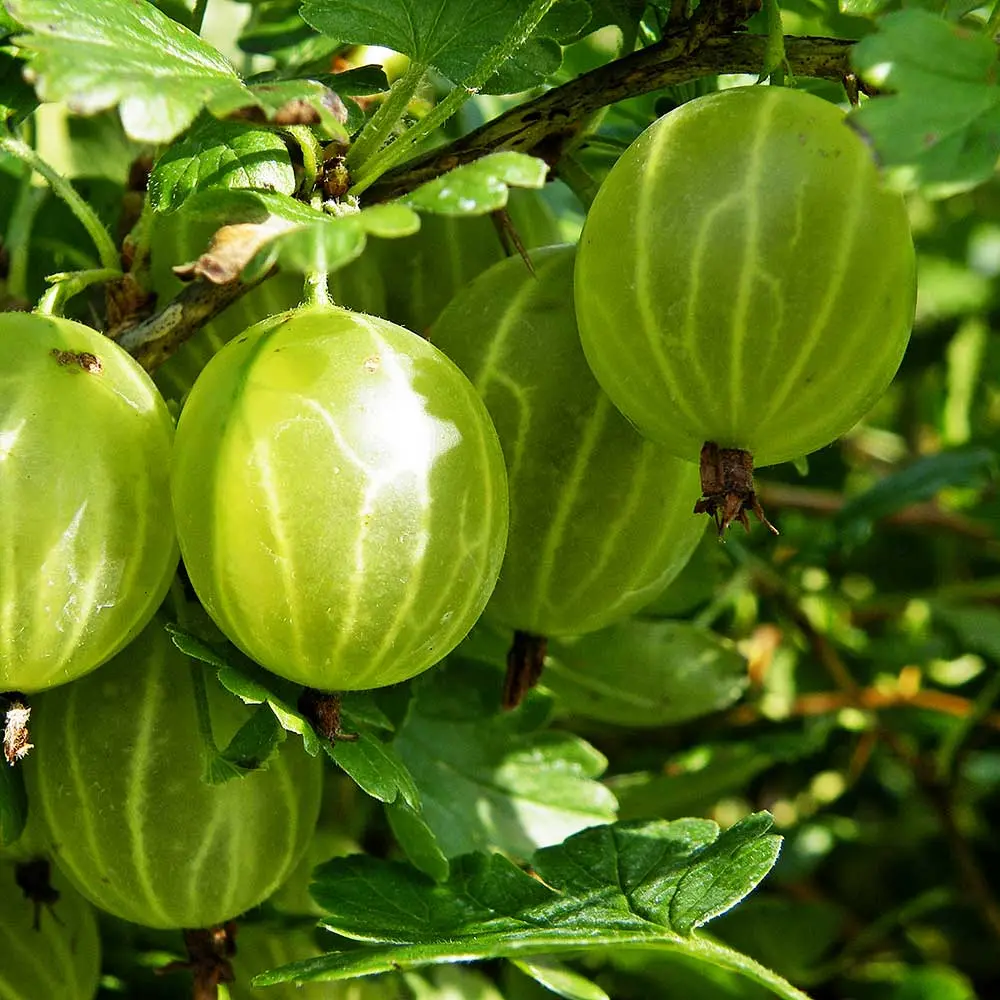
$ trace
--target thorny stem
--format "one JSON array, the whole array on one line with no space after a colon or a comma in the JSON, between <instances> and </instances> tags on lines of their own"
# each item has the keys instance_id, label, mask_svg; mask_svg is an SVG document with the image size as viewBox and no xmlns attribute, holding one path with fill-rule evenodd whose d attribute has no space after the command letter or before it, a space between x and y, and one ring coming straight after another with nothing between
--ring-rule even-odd
<instances>
[{"instance_id":1,"label":"thorny stem","mask_svg":"<svg viewBox=\"0 0 1000 1000\"><path fill-rule=\"evenodd\" d=\"M555 0L532 0L530 6L519 18L506 38L487 53L467 80L458 85L417 124L372 158L356 172L352 193L359 194L383 174L406 158L413 145L431 134L446 121L496 73L513 53L530 37ZM352 163L348 155L348 167Z\"/></svg>"},{"instance_id":2,"label":"thorny stem","mask_svg":"<svg viewBox=\"0 0 1000 1000\"><path fill-rule=\"evenodd\" d=\"M160 311L142 323L128 329L115 339L127 351L149 372L154 371L200 328L229 305L269 276L270 272L255 283L232 282L217 285L203 280L194 281Z\"/></svg>"},{"instance_id":3,"label":"thorny stem","mask_svg":"<svg viewBox=\"0 0 1000 1000\"><path fill-rule=\"evenodd\" d=\"M118 251L111 237L87 202L77 193L68 180L61 176L55 169L39 156L33 148L14 136L0 136L0 150L21 160L44 177L52 189L67 205L89 234L97 250L103 268L121 273Z\"/></svg>"},{"instance_id":4,"label":"thorny stem","mask_svg":"<svg viewBox=\"0 0 1000 1000\"><path fill-rule=\"evenodd\" d=\"M368 190L368 203L391 200L452 169L498 150L516 150L539 156L554 165L567 145L579 140L580 120L608 105L707 74L755 72L762 63L768 38L744 33L712 35L719 28L705 17L699 22L697 13L681 32L669 35L657 44L602 66L523 104L517 106L456 141L429 152L379 178ZM851 72L849 54L855 41L817 37L789 37L785 39L786 58L791 71L797 76L842 80Z\"/></svg>"}]
</instances>

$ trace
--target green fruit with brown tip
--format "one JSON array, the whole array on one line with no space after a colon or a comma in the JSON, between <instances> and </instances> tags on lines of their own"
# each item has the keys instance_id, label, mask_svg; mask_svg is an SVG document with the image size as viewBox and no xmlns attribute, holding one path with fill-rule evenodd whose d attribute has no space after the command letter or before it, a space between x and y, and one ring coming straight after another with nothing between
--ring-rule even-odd
<instances>
[{"instance_id":1,"label":"green fruit with brown tip","mask_svg":"<svg viewBox=\"0 0 1000 1000\"><path fill-rule=\"evenodd\" d=\"M863 417L885 390L901 362L914 316L916 262L903 198L884 187L870 149L837 107L814 96L779 86L726 89L685 104L656 121L624 152L603 183L584 224L575 277L576 303L584 350L598 380L616 405L640 430L678 456L695 463L705 442L749 452L758 467L797 458L830 443Z\"/></svg>"}]
</instances>

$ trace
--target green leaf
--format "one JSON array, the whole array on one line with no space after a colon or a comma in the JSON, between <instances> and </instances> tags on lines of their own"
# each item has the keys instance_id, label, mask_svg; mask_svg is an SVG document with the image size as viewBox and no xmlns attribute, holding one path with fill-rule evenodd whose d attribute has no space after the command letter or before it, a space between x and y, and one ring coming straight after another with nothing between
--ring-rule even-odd
<instances>
[{"instance_id":1,"label":"green leaf","mask_svg":"<svg viewBox=\"0 0 1000 1000\"><path fill-rule=\"evenodd\" d=\"M380 801L390 803L400 799L415 809L419 809L419 793L410 774L399 758L393 746L383 742L367 729L371 718L375 728L391 729L391 723L365 693L342 695L341 714L344 731L357 735L354 741L340 740L334 745L320 739L309 722L297 708L300 687L266 672L232 646L225 652L176 626L167 626L173 641L183 652L216 668L219 679L225 688L248 704L266 704L283 730L300 734L307 752L314 755L322 749L368 794ZM267 746L268 732L263 727L253 733L263 736L258 744L249 744L251 733L247 734L247 753L263 753ZM227 765L221 761L216 767L220 776ZM235 754L242 752L241 744L237 744Z\"/></svg>"},{"instance_id":2,"label":"green leaf","mask_svg":"<svg viewBox=\"0 0 1000 1000\"><path fill-rule=\"evenodd\" d=\"M447 883L437 884L411 867L364 856L332 860L315 870L311 893L327 915L323 925L336 933L365 942L369 946L288 965L257 977L254 986L317 978L348 978L396 968L409 968L449 961L509 957L522 959L555 951L635 944L674 948L716 964L737 969L786 996L800 998L804 995L748 959L689 932L740 900L759 883L777 854L780 839L768 832L771 824L768 814L754 814L723 833L708 820L657 821L593 827L560 844L538 851L532 861L532 875L522 871L501 855L471 854L455 860Z\"/></svg>"},{"instance_id":3,"label":"green leaf","mask_svg":"<svg viewBox=\"0 0 1000 1000\"><path fill-rule=\"evenodd\" d=\"M905 188L920 187L933 196L944 196L981 184L993 175L1000 148L1000 86L997 49L991 39L953 24L926 10L914 8L890 13L882 19L878 33L861 40L852 51L852 63L865 82L894 93L865 102L851 117L854 124L869 134L882 163L889 168L896 183Z\"/></svg>"},{"instance_id":4,"label":"green leaf","mask_svg":"<svg viewBox=\"0 0 1000 1000\"><path fill-rule=\"evenodd\" d=\"M634 620L574 639L550 639L542 683L556 694L560 704L571 714L626 726L660 726L690 720L728 707L739 699L748 684L745 659L732 647L710 631L685 622Z\"/></svg>"},{"instance_id":5,"label":"green leaf","mask_svg":"<svg viewBox=\"0 0 1000 1000\"><path fill-rule=\"evenodd\" d=\"M301 9L301 16L319 32L347 43L384 46L405 54L418 63L435 66L452 81L459 83L469 77L485 55L508 36L526 6L521 0L482 0L472 5L465 0L439 0L433 4L420 0L380 0L375 6L366 0L306 0Z\"/></svg>"},{"instance_id":6,"label":"green leaf","mask_svg":"<svg viewBox=\"0 0 1000 1000\"><path fill-rule=\"evenodd\" d=\"M288 151L282 139L271 130L205 118L196 124L187 137L170 147L156 163L149 180L149 201L155 212L172 212L198 192L231 189L247 189L268 190L290 195L295 191L296 181Z\"/></svg>"},{"instance_id":7,"label":"green leaf","mask_svg":"<svg viewBox=\"0 0 1000 1000\"><path fill-rule=\"evenodd\" d=\"M87 115L118 105L125 131L134 140L165 143L189 126L203 106L220 116L257 103L228 61L214 48L143 0L6 0L9 11L32 33L15 39L29 60L29 70L42 101L64 101L73 112Z\"/></svg>"},{"instance_id":8,"label":"green leaf","mask_svg":"<svg viewBox=\"0 0 1000 1000\"><path fill-rule=\"evenodd\" d=\"M446 215L481 215L505 207L510 187L542 188L548 168L542 160L518 152L506 151L488 155L474 162L457 168L425 184L403 199L403 203L417 210Z\"/></svg>"},{"instance_id":9,"label":"green leaf","mask_svg":"<svg viewBox=\"0 0 1000 1000\"><path fill-rule=\"evenodd\" d=\"M412 776L398 755L393 745L385 743L369 732L362 730L357 733L357 740L338 740L332 745L325 742L324 747L333 761L339 766L370 796L385 803L392 803L401 800L414 809L419 809L420 794ZM343 713L345 730L349 730L354 722L349 712Z\"/></svg>"},{"instance_id":10,"label":"green leaf","mask_svg":"<svg viewBox=\"0 0 1000 1000\"><path fill-rule=\"evenodd\" d=\"M386 807L386 815L394 835L410 861L416 868L438 881L447 879L450 869L449 861L442 851L433 832L420 813L413 809L405 803L398 802Z\"/></svg>"},{"instance_id":11,"label":"green leaf","mask_svg":"<svg viewBox=\"0 0 1000 1000\"><path fill-rule=\"evenodd\" d=\"M513 960L513 964L523 973L542 985L551 992L568 1000L610 1000L608 994L595 983L556 959L549 957L541 957L528 960Z\"/></svg>"},{"instance_id":12,"label":"green leaf","mask_svg":"<svg viewBox=\"0 0 1000 1000\"><path fill-rule=\"evenodd\" d=\"M499 848L521 858L530 855L537 846L556 843L580 829L615 818L615 799L596 779L606 769L606 759L583 740L567 732L539 731L547 720L547 704L534 698L515 712L501 713L501 673L471 662L452 658L442 667L418 680L409 711L393 743L421 789L424 820L433 832L444 855L450 857L485 848ZM538 705L542 705L546 715L539 718Z\"/></svg>"},{"instance_id":13,"label":"green leaf","mask_svg":"<svg viewBox=\"0 0 1000 1000\"><path fill-rule=\"evenodd\" d=\"M0 848L9 846L19 839L24 828L27 818L27 798L24 784L22 767L9 767L4 759L0 759ZM4 718L0 713L0 722Z\"/></svg>"},{"instance_id":14,"label":"green leaf","mask_svg":"<svg viewBox=\"0 0 1000 1000\"><path fill-rule=\"evenodd\" d=\"M996 478L998 470L997 454L983 447L950 450L918 459L908 466L881 479L866 491L854 497L838 512L835 522L842 545L847 548L861 544L869 538L875 522L909 505L929 500L948 487L981 487Z\"/></svg>"},{"instance_id":15,"label":"green leaf","mask_svg":"<svg viewBox=\"0 0 1000 1000\"><path fill-rule=\"evenodd\" d=\"M221 784L233 778L243 777L255 771L266 768L268 762L286 738L286 734L268 705L261 705L240 728L234 735L225 749L216 754L208 763L206 770L206 780L211 784Z\"/></svg>"}]
</instances>

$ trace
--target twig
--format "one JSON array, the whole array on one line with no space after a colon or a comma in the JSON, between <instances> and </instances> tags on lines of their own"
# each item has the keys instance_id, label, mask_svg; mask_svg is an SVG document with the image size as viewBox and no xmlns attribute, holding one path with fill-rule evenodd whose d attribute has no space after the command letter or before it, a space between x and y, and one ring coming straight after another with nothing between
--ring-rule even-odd
<instances>
[{"instance_id":1,"label":"twig","mask_svg":"<svg viewBox=\"0 0 1000 1000\"><path fill-rule=\"evenodd\" d=\"M128 329L116 337L117 342L137 360L147 371L152 372L162 364L203 325L274 272L270 272L258 281L252 283L234 282L215 284L202 280L192 282L160 311L141 323Z\"/></svg>"},{"instance_id":2,"label":"twig","mask_svg":"<svg viewBox=\"0 0 1000 1000\"><path fill-rule=\"evenodd\" d=\"M811 692L794 698L788 714L793 717L815 716L833 713L850 707L873 711L902 708L919 708L964 719L976 717L976 705L971 699L932 689L914 691L861 688L854 695L844 691ZM757 705L740 705L726 715L727 722L736 725L748 725L761 720L763 716ZM985 726L1000 731L1000 711L981 715L979 720Z\"/></svg>"},{"instance_id":3,"label":"twig","mask_svg":"<svg viewBox=\"0 0 1000 1000\"><path fill-rule=\"evenodd\" d=\"M719 73L758 72L764 61L767 37L730 32L740 18L729 13L724 29L707 14L697 15L678 33L670 33L662 42L596 69L511 110L452 143L388 172L367 190L366 203L389 201L452 169L495 151L514 150L537 155L554 165L566 147L578 138L588 116L610 104L701 76ZM807 36L785 38L786 55L793 75L841 80L850 73L849 52L855 41Z\"/></svg>"},{"instance_id":4,"label":"twig","mask_svg":"<svg viewBox=\"0 0 1000 1000\"><path fill-rule=\"evenodd\" d=\"M943 529L959 535L981 541L996 541L996 533L991 526L943 509L934 502L922 502L910 505L886 517L883 523L907 526L926 526ZM835 516L847 503L842 494L832 491L782 484L757 482L756 487L758 496L765 507L779 509L796 509L827 516Z\"/></svg>"}]
</instances>

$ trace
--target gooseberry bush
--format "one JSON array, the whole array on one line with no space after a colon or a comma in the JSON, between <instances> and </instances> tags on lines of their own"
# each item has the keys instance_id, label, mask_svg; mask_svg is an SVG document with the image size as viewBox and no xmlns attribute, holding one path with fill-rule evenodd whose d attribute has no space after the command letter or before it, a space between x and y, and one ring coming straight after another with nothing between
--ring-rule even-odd
<instances>
[{"instance_id":1,"label":"gooseberry bush","mask_svg":"<svg viewBox=\"0 0 1000 1000\"><path fill-rule=\"evenodd\" d=\"M306 997L364 1000L671 1000L973 1000L1000 991L999 618L1000 276L1000 3L901 4L895 0L434 0L3 0L0 28L0 1000Z\"/></svg>"}]
</instances>

